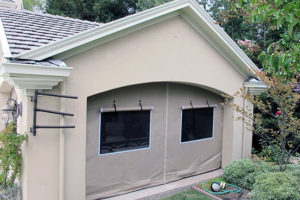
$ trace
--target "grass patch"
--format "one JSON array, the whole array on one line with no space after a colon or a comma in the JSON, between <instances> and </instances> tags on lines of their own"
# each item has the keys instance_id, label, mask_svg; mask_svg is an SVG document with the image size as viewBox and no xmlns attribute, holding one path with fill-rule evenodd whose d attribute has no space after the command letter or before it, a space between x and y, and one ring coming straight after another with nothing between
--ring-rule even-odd
<instances>
[{"instance_id":1,"label":"grass patch","mask_svg":"<svg viewBox=\"0 0 300 200\"><path fill-rule=\"evenodd\" d=\"M163 200L210 200L212 199L198 192L191 190L192 191L187 191L183 192L167 197L160 199Z\"/></svg>"}]
</instances>

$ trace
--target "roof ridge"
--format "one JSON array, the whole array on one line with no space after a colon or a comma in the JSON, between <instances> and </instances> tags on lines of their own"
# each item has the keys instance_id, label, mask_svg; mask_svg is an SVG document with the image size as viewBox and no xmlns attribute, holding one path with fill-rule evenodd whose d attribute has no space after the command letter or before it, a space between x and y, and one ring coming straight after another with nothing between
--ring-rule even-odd
<instances>
[{"instance_id":1,"label":"roof ridge","mask_svg":"<svg viewBox=\"0 0 300 200\"><path fill-rule=\"evenodd\" d=\"M9 10L10 12L12 11L16 13L26 13L34 15L41 16L56 18L67 20L86 23L93 24L95 24L102 25L103 23L88 21L90 20L83 20L75 18L67 17L56 15L51 14L47 13L40 13L27 10L23 9L23 10L14 9L10 8L5 8L1 7L0 10Z\"/></svg>"}]
</instances>

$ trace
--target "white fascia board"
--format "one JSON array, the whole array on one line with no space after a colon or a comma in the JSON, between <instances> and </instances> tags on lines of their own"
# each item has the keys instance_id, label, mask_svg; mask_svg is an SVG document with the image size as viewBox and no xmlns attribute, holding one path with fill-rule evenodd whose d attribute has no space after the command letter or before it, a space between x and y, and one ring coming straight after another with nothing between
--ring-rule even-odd
<instances>
[{"instance_id":1,"label":"white fascia board","mask_svg":"<svg viewBox=\"0 0 300 200\"><path fill-rule=\"evenodd\" d=\"M258 81L250 82L246 81L248 82L244 82L244 88L247 89L248 93L252 95L258 95L264 92L267 88L267 87L262 81Z\"/></svg>"},{"instance_id":2,"label":"white fascia board","mask_svg":"<svg viewBox=\"0 0 300 200\"><path fill-rule=\"evenodd\" d=\"M11 57L11 53L9 47L7 39L3 25L1 19L0 20L0 40L2 53L5 58L7 58Z\"/></svg>"},{"instance_id":3,"label":"white fascia board","mask_svg":"<svg viewBox=\"0 0 300 200\"><path fill-rule=\"evenodd\" d=\"M173 16L180 15L185 19L219 51L243 76L245 78L252 76L259 70L255 64L251 60L226 33L195 0L176 0L162 5L124 18L105 24L101 26L49 44L17 55L18 58L25 59L43 60L50 57L57 56L56 58L64 59L71 55L76 55L76 54L117 38L155 23L157 23Z\"/></svg>"},{"instance_id":4,"label":"white fascia board","mask_svg":"<svg viewBox=\"0 0 300 200\"><path fill-rule=\"evenodd\" d=\"M11 74L28 75L33 75L48 76L52 76L65 77L69 76L71 71L74 68L68 67L57 67L53 66L33 65L28 64L10 63L5 63L5 62L1 64L0 69L0 76L7 74Z\"/></svg>"},{"instance_id":5,"label":"white fascia board","mask_svg":"<svg viewBox=\"0 0 300 200\"><path fill-rule=\"evenodd\" d=\"M122 18L92 29L88 30L67 38L33 49L23 53L18 54L16 57L21 59L25 59L42 60L53 56L76 47L80 46L103 37L110 35L129 28L168 14L189 6L189 0L178 0L161 6L155 7L151 9L129 16Z\"/></svg>"},{"instance_id":6,"label":"white fascia board","mask_svg":"<svg viewBox=\"0 0 300 200\"><path fill-rule=\"evenodd\" d=\"M258 88L264 88L265 90L266 86L262 81L257 81L255 82L244 82L244 87L247 88L255 88L253 87Z\"/></svg>"},{"instance_id":7,"label":"white fascia board","mask_svg":"<svg viewBox=\"0 0 300 200\"><path fill-rule=\"evenodd\" d=\"M31 95L33 90L36 89L51 89L55 86L60 82L64 81L64 79L70 75L72 68L68 67L43 66L39 65L21 64L17 63L2 63L0 66L0 76L11 85L16 88L20 89L24 89L26 95Z\"/></svg>"}]
</instances>

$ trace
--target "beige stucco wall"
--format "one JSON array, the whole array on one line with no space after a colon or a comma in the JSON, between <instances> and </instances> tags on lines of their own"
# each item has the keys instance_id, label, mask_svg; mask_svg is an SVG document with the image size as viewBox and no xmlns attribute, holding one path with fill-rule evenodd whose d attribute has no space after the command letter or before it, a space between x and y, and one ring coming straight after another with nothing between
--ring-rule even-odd
<instances>
[{"instance_id":1,"label":"beige stucco wall","mask_svg":"<svg viewBox=\"0 0 300 200\"><path fill-rule=\"evenodd\" d=\"M5 93L1 92L0 95L0 109L5 105L8 97L9 97L9 93ZM2 112L0 112L0 130L2 130L5 126L1 119L2 119Z\"/></svg>"},{"instance_id":2,"label":"beige stucco wall","mask_svg":"<svg viewBox=\"0 0 300 200\"><path fill-rule=\"evenodd\" d=\"M33 136L30 132L30 127L32 127L33 113L33 104L30 99L30 97L24 96L20 97L24 108L23 115L19 120L27 122L20 125L19 131L29 136L28 141L23 147L23 175L22 179L23 195L23 199L34 200L46 199L55 200L59 198L59 131L56 129L37 129L37 136ZM60 107L60 99L52 97L40 96L38 99L38 107L53 110L59 111ZM38 113L37 118L37 125L60 125L60 117L56 115L44 113ZM60 88L57 87L50 91L44 91L50 93L60 93Z\"/></svg>"},{"instance_id":3,"label":"beige stucco wall","mask_svg":"<svg viewBox=\"0 0 300 200\"><path fill-rule=\"evenodd\" d=\"M203 87L218 93L224 93L232 95L243 85L244 79L205 39L180 17L176 17L123 37L110 42L65 60L67 65L74 68L70 77L65 80L67 94L79 96L79 100L67 100L65 111L75 113L75 118L65 118L65 123L69 125L75 124L77 128L65 130L65 147L64 196L68 200L84 200L86 195L86 119L87 97L98 93L125 86L153 82L178 82ZM23 184L24 192L24 200L51 200L58 199L59 193L59 130L38 130L36 137L30 136L29 141L24 150L24 180ZM236 121L232 118L234 114L230 108L224 108L224 128L223 133L226 138L223 142L223 166L233 159L241 158L241 142L243 129L241 123ZM59 110L60 101L47 97L41 97L38 106ZM59 124L59 117L48 114L39 118L39 124ZM32 116L32 104L27 97L27 120L24 120L24 132L28 132ZM59 93L61 89L57 87L51 92ZM243 102L234 100L241 104Z\"/></svg>"}]
</instances>

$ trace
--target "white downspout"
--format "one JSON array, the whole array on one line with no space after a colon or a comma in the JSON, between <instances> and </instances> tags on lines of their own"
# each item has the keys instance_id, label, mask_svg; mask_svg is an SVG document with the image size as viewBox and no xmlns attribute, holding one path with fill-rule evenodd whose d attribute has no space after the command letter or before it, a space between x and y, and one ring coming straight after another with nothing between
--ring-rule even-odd
<instances>
[{"instance_id":1,"label":"white downspout","mask_svg":"<svg viewBox=\"0 0 300 200\"><path fill-rule=\"evenodd\" d=\"M166 83L166 113L165 130L165 136L164 153L164 168L163 172L164 184L167 184L166 178L166 174L167 160L167 142L168 126L168 108L169 104L168 106L169 100L169 85L170 84Z\"/></svg>"},{"instance_id":2,"label":"white downspout","mask_svg":"<svg viewBox=\"0 0 300 200\"><path fill-rule=\"evenodd\" d=\"M59 154L59 200L64 200L65 188L65 181L64 176L65 176L64 172L65 164L65 157L64 159L65 150L64 152L65 144L64 129L60 129L60 144L59 142L60 147ZM60 112L65 112L65 98L60 98ZM61 88L60 93L61 95L65 95L66 91L65 87L65 79L61 84ZM60 118L60 125L63 126L65 125L65 119L64 115L61 115Z\"/></svg>"}]
</instances>

